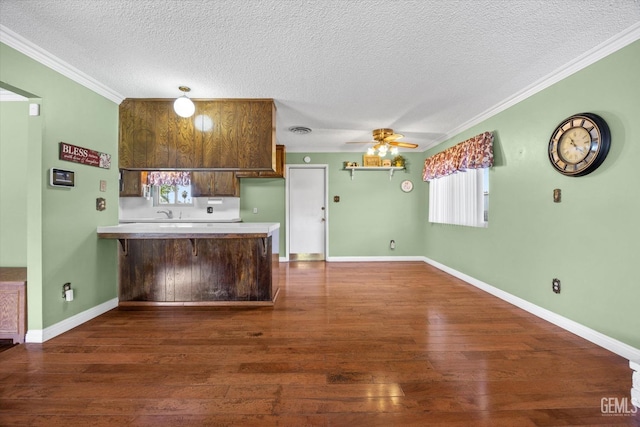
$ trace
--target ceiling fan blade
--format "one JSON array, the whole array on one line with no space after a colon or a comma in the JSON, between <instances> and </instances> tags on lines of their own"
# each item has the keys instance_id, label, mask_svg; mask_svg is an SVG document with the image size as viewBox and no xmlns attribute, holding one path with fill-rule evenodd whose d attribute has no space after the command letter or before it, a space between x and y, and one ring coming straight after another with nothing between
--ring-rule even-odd
<instances>
[{"instance_id":1,"label":"ceiling fan blade","mask_svg":"<svg viewBox=\"0 0 640 427\"><path fill-rule=\"evenodd\" d=\"M389 142L389 145L404 148L417 148L418 146L418 144L406 142L391 141L393 142Z\"/></svg>"},{"instance_id":2,"label":"ceiling fan blade","mask_svg":"<svg viewBox=\"0 0 640 427\"><path fill-rule=\"evenodd\" d=\"M402 138L405 136L402 134L398 134L394 133L385 137L384 136L384 140L389 142L398 139Z\"/></svg>"},{"instance_id":3,"label":"ceiling fan blade","mask_svg":"<svg viewBox=\"0 0 640 427\"><path fill-rule=\"evenodd\" d=\"M373 148L375 150L377 150L382 144L380 143L378 143L374 145Z\"/></svg>"}]
</instances>

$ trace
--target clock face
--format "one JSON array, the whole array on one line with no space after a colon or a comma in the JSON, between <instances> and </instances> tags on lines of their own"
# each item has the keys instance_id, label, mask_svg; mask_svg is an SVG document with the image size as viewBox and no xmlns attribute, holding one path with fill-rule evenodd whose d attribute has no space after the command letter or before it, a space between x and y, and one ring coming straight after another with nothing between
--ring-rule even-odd
<instances>
[{"instance_id":1,"label":"clock face","mask_svg":"<svg viewBox=\"0 0 640 427\"><path fill-rule=\"evenodd\" d=\"M610 145L610 133L607 124L600 116L590 113L582 113L568 118L555 128L549 143L548 152L550 161L556 170L566 176L582 176L592 172L600 166L608 153Z\"/></svg>"},{"instance_id":2,"label":"clock face","mask_svg":"<svg viewBox=\"0 0 640 427\"><path fill-rule=\"evenodd\" d=\"M412 182L408 180L406 180L401 183L401 189L405 192L409 192L412 190L413 186Z\"/></svg>"}]
</instances>

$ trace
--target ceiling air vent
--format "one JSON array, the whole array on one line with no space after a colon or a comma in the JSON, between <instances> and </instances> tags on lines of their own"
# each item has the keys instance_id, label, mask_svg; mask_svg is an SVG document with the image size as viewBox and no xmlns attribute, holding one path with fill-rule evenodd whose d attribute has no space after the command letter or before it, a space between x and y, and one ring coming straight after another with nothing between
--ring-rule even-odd
<instances>
[{"instance_id":1,"label":"ceiling air vent","mask_svg":"<svg viewBox=\"0 0 640 427\"><path fill-rule=\"evenodd\" d=\"M312 132L312 129L302 126L293 126L289 128L289 130L290 132L301 135L308 134Z\"/></svg>"}]
</instances>

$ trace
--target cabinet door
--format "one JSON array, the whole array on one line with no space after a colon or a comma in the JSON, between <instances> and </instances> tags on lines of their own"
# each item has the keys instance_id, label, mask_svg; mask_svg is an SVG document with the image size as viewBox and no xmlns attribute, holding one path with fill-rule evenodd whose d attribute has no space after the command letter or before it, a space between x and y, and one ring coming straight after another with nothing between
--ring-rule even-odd
<instances>
[{"instance_id":1,"label":"cabinet door","mask_svg":"<svg viewBox=\"0 0 640 427\"><path fill-rule=\"evenodd\" d=\"M169 126L175 115L172 108L172 102L168 100L137 100L125 99L119 107L119 166L124 169L175 168L177 163L174 134L175 130Z\"/></svg>"},{"instance_id":2,"label":"cabinet door","mask_svg":"<svg viewBox=\"0 0 640 427\"><path fill-rule=\"evenodd\" d=\"M196 136L202 151L202 156L198 167L207 168L238 168L238 148L236 122L237 118L236 114L238 101L228 100L230 101L212 100L210 101L196 101L196 110L201 112L201 116L196 119L196 126L199 130Z\"/></svg>"},{"instance_id":3,"label":"cabinet door","mask_svg":"<svg viewBox=\"0 0 640 427\"><path fill-rule=\"evenodd\" d=\"M200 171L194 171L191 173L191 177L192 197L204 197L213 195L214 185L214 172Z\"/></svg>"},{"instance_id":4,"label":"cabinet door","mask_svg":"<svg viewBox=\"0 0 640 427\"><path fill-rule=\"evenodd\" d=\"M276 145L276 171L240 171L236 173L239 178L285 178L285 174L286 168L285 169L286 159L286 149L284 145Z\"/></svg>"},{"instance_id":5,"label":"cabinet door","mask_svg":"<svg viewBox=\"0 0 640 427\"><path fill-rule=\"evenodd\" d=\"M240 192L240 188L238 179L233 172L196 171L193 171L191 175L192 196L197 197L239 197Z\"/></svg>"},{"instance_id":6,"label":"cabinet door","mask_svg":"<svg viewBox=\"0 0 640 427\"><path fill-rule=\"evenodd\" d=\"M238 126L238 163L240 169L247 169L271 171L275 171L275 152L276 148L275 139L275 107L272 100L251 100L245 102L239 106L237 126Z\"/></svg>"},{"instance_id":7,"label":"cabinet door","mask_svg":"<svg viewBox=\"0 0 640 427\"><path fill-rule=\"evenodd\" d=\"M120 170L120 197L138 197L142 196L142 172L138 171Z\"/></svg>"},{"instance_id":8,"label":"cabinet door","mask_svg":"<svg viewBox=\"0 0 640 427\"><path fill-rule=\"evenodd\" d=\"M214 172L214 196L225 197L240 197L240 187L238 178L235 176L234 172Z\"/></svg>"}]
</instances>

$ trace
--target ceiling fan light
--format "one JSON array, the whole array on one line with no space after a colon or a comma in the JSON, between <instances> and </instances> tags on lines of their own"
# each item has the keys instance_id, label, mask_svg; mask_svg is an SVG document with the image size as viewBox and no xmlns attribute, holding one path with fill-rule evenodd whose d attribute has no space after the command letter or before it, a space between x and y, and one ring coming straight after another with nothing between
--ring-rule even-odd
<instances>
[{"instance_id":1,"label":"ceiling fan light","mask_svg":"<svg viewBox=\"0 0 640 427\"><path fill-rule=\"evenodd\" d=\"M373 147L369 147L367 150L367 155L374 155L375 153L375 149Z\"/></svg>"},{"instance_id":2,"label":"ceiling fan light","mask_svg":"<svg viewBox=\"0 0 640 427\"><path fill-rule=\"evenodd\" d=\"M187 97L186 93L190 91L190 88L183 86L178 87L184 94L180 97L175 100L173 105L175 113L184 118L191 117L195 111L195 106L192 100Z\"/></svg>"},{"instance_id":3,"label":"ceiling fan light","mask_svg":"<svg viewBox=\"0 0 640 427\"><path fill-rule=\"evenodd\" d=\"M391 154L393 155L397 155L398 153L398 147L392 147L390 151Z\"/></svg>"}]
</instances>

